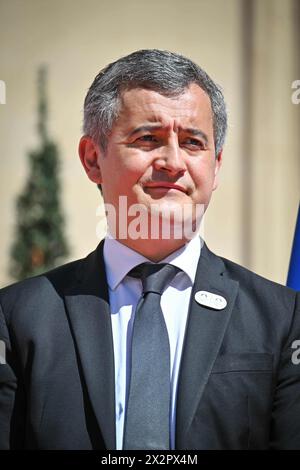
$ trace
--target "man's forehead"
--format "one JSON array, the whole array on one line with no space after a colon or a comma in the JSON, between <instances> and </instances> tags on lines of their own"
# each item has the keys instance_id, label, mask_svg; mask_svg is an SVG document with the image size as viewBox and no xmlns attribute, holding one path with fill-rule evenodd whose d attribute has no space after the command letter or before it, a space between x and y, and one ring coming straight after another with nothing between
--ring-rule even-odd
<instances>
[{"instance_id":1,"label":"man's forehead","mask_svg":"<svg viewBox=\"0 0 300 470\"><path fill-rule=\"evenodd\" d=\"M156 91L144 88L135 88L122 92L120 102L119 117L123 117L129 122L133 118L138 117L143 114L146 115L149 122L158 122L164 114L172 114L192 119L196 119L200 116L212 115L210 99L204 90L197 85L193 83L182 92L176 96L167 96Z\"/></svg>"},{"instance_id":2,"label":"man's forehead","mask_svg":"<svg viewBox=\"0 0 300 470\"><path fill-rule=\"evenodd\" d=\"M181 91L177 93L168 92L164 93L150 88L136 87L126 89L120 93L121 103L124 104L131 102L131 100L146 101L156 101L156 100L176 103L180 102L182 103L192 101L194 102L199 100L210 104L210 99L205 90L202 89L197 83L192 83Z\"/></svg>"}]
</instances>

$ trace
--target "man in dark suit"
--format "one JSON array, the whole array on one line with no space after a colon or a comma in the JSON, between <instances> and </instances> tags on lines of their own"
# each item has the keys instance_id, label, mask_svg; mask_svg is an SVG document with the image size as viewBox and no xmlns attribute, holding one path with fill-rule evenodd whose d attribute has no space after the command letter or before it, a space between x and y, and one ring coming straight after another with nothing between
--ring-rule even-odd
<instances>
[{"instance_id":1,"label":"man in dark suit","mask_svg":"<svg viewBox=\"0 0 300 470\"><path fill-rule=\"evenodd\" d=\"M0 338L5 344L5 358L0 365L0 447L6 449L300 449L300 369L297 346L300 338L300 311L299 294L265 279L211 252L196 233L213 191L217 186L226 129L226 112L222 92L202 69L188 59L166 51L148 50L136 52L109 65L95 79L86 97L84 111L84 135L80 141L79 154L88 177L101 188L107 212L109 234L87 258L67 264L45 274L3 289L0 294ZM166 269L165 281L160 284L160 274Z\"/></svg>"}]
</instances>

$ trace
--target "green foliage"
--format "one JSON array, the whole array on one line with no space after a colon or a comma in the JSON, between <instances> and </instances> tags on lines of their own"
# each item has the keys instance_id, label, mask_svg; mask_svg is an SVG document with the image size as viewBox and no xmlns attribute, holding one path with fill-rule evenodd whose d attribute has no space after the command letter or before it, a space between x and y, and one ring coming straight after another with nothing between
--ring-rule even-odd
<instances>
[{"instance_id":1,"label":"green foliage","mask_svg":"<svg viewBox=\"0 0 300 470\"><path fill-rule=\"evenodd\" d=\"M55 143L50 141L47 135L47 104L45 88L46 82L46 68L41 68L39 72L38 90L39 99L38 112L39 116L38 125L38 132L40 139L40 146L37 150L29 152L28 156L29 164L29 176L24 189L17 201L17 218L15 239L11 252L11 275L18 280L41 273L58 265L68 253L68 247L63 233L64 221L60 206L60 187L58 175L59 169L59 156L58 149Z\"/></svg>"}]
</instances>

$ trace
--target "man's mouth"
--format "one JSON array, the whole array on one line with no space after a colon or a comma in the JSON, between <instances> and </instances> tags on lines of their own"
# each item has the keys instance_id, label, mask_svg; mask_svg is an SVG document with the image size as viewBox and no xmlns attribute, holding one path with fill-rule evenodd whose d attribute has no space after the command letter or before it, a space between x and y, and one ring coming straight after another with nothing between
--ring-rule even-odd
<instances>
[{"instance_id":1,"label":"man's mouth","mask_svg":"<svg viewBox=\"0 0 300 470\"><path fill-rule=\"evenodd\" d=\"M162 182L158 181L159 182L154 182L148 183L143 187L146 189L169 190L173 189L184 193L187 194L187 190L184 186L174 183L167 182L161 181Z\"/></svg>"}]
</instances>

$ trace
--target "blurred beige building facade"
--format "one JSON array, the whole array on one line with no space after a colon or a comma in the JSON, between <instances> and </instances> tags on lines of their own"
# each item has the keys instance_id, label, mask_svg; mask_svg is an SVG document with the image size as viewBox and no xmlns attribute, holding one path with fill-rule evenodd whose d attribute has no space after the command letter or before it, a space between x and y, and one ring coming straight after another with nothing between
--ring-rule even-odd
<instances>
[{"instance_id":1,"label":"blurred beige building facade","mask_svg":"<svg viewBox=\"0 0 300 470\"><path fill-rule=\"evenodd\" d=\"M70 260L85 256L96 246L104 232L104 223L99 214L100 194L85 176L77 155L77 147L81 132L83 99L94 77L104 65L141 47L167 49L186 55L203 67L223 88L229 111L229 130L226 144L220 185L213 197L205 218L204 233L208 246L218 254L229 258L277 282L285 283L300 192L300 105L292 102L292 83L300 78L300 0L151 0L21 0L0 0L0 80L5 83L6 97L5 104L0 104L0 167L1 229L0 287L11 281L8 274L9 256L15 225L15 199L22 189L27 177L27 151L36 147L36 74L40 64L46 64L49 70L48 89L50 112L49 125L50 135L59 144L61 159L62 202L66 219L66 232L72 251Z\"/></svg>"}]
</instances>

